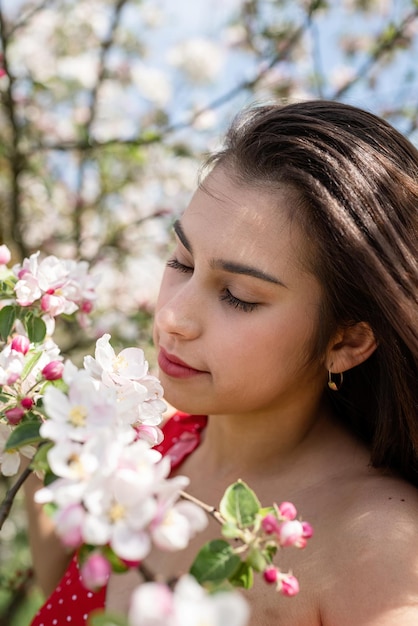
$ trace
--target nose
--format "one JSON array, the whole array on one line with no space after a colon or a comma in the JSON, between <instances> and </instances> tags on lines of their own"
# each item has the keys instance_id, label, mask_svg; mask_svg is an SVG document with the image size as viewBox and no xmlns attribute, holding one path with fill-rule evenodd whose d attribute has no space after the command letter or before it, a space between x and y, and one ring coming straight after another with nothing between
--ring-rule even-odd
<instances>
[{"instance_id":1,"label":"nose","mask_svg":"<svg viewBox=\"0 0 418 626\"><path fill-rule=\"evenodd\" d=\"M160 334L163 333L171 335L175 335L183 339L189 340L194 339L200 335L202 326L201 319L202 303L197 296L192 291L190 283L170 296L161 293L157 306L154 323Z\"/></svg>"}]
</instances>

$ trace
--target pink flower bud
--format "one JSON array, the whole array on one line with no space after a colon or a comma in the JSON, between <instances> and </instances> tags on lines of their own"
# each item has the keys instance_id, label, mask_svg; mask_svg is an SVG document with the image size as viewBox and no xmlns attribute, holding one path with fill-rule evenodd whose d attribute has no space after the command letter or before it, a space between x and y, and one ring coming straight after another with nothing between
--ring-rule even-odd
<instances>
[{"instance_id":1,"label":"pink flower bud","mask_svg":"<svg viewBox=\"0 0 418 626\"><path fill-rule=\"evenodd\" d=\"M123 564L130 568L135 568L139 566L141 562L142 561L138 559L136 560L121 559L123 558L119 559L121 560Z\"/></svg>"},{"instance_id":2,"label":"pink flower bud","mask_svg":"<svg viewBox=\"0 0 418 626\"><path fill-rule=\"evenodd\" d=\"M163 441L164 437L163 432L156 426L141 424L134 427L136 434L136 438L145 440L151 446L159 445Z\"/></svg>"},{"instance_id":3,"label":"pink flower bud","mask_svg":"<svg viewBox=\"0 0 418 626\"><path fill-rule=\"evenodd\" d=\"M24 410L20 407L15 407L5 411L5 414L6 418L10 425L15 425L19 424L22 419L24 415Z\"/></svg>"},{"instance_id":4,"label":"pink flower bud","mask_svg":"<svg viewBox=\"0 0 418 626\"><path fill-rule=\"evenodd\" d=\"M29 338L23 335L16 335L13 339L11 343L11 349L24 355L26 355L29 350L30 346L30 343Z\"/></svg>"},{"instance_id":5,"label":"pink flower bud","mask_svg":"<svg viewBox=\"0 0 418 626\"><path fill-rule=\"evenodd\" d=\"M276 583L278 579L278 572L277 568L271 565L266 568L263 573L264 580L269 584Z\"/></svg>"},{"instance_id":6,"label":"pink flower bud","mask_svg":"<svg viewBox=\"0 0 418 626\"><path fill-rule=\"evenodd\" d=\"M28 397L24 397L20 402L21 406L25 409L28 410L32 408L33 404L34 403L32 398Z\"/></svg>"},{"instance_id":7,"label":"pink flower bud","mask_svg":"<svg viewBox=\"0 0 418 626\"><path fill-rule=\"evenodd\" d=\"M46 380L57 380L61 378L63 373L64 367L63 362L54 360L50 362L43 368L41 373Z\"/></svg>"},{"instance_id":8,"label":"pink flower bud","mask_svg":"<svg viewBox=\"0 0 418 626\"><path fill-rule=\"evenodd\" d=\"M9 248L4 244L0 246L0 265L6 265L10 262L11 258L11 254Z\"/></svg>"},{"instance_id":9,"label":"pink flower bud","mask_svg":"<svg viewBox=\"0 0 418 626\"><path fill-rule=\"evenodd\" d=\"M307 522L303 521L302 523L303 533L303 537L307 539L311 538L313 535L313 527Z\"/></svg>"},{"instance_id":10,"label":"pink flower bud","mask_svg":"<svg viewBox=\"0 0 418 626\"><path fill-rule=\"evenodd\" d=\"M23 267L18 272L17 276L19 279L20 280L24 278L27 274L30 274L30 271L27 269Z\"/></svg>"},{"instance_id":11,"label":"pink flower bud","mask_svg":"<svg viewBox=\"0 0 418 626\"><path fill-rule=\"evenodd\" d=\"M298 581L293 575L287 574L289 575L285 575L281 578L280 585L278 588L282 595L289 597L296 596L294 595L298 594L300 589Z\"/></svg>"},{"instance_id":12,"label":"pink flower bud","mask_svg":"<svg viewBox=\"0 0 418 626\"><path fill-rule=\"evenodd\" d=\"M20 374L16 372L10 372L7 379L7 383L8 385L12 385L20 378Z\"/></svg>"},{"instance_id":13,"label":"pink flower bud","mask_svg":"<svg viewBox=\"0 0 418 626\"><path fill-rule=\"evenodd\" d=\"M81 305L81 307L80 307L82 312L88 314L92 312L93 308L93 303L89 300L84 300Z\"/></svg>"},{"instance_id":14,"label":"pink flower bud","mask_svg":"<svg viewBox=\"0 0 418 626\"><path fill-rule=\"evenodd\" d=\"M304 547L306 544L306 540L303 535L303 527L300 521L294 520L289 520L280 524L278 533L279 541L281 546L289 546Z\"/></svg>"},{"instance_id":15,"label":"pink flower bud","mask_svg":"<svg viewBox=\"0 0 418 626\"><path fill-rule=\"evenodd\" d=\"M42 311L46 312L49 310L50 306L50 295L46 294L44 294L41 298L40 302Z\"/></svg>"},{"instance_id":16,"label":"pink flower bud","mask_svg":"<svg viewBox=\"0 0 418 626\"><path fill-rule=\"evenodd\" d=\"M279 531L279 523L277 519L273 514L269 513L262 519L261 526L264 531L268 534L278 533Z\"/></svg>"},{"instance_id":17,"label":"pink flower bud","mask_svg":"<svg viewBox=\"0 0 418 626\"><path fill-rule=\"evenodd\" d=\"M281 503L278 507L280 513L283 518L287 520L292 520L296 519L297 511L293 503L285 501Z\"/></svg>"},{"instance_id":18,"label":"pink flower bud","mask_svg":"<svg viewBox=\"0 0 418 626\"><path fill-rule=\"evenodd\" d=\"M88 589L94 591L99 589L105 585L109 579L111 572L111 566L108 560L101 554L97 553L92 553L81 567L80 572L83 585Z\"/></svg>"}]
</instances>

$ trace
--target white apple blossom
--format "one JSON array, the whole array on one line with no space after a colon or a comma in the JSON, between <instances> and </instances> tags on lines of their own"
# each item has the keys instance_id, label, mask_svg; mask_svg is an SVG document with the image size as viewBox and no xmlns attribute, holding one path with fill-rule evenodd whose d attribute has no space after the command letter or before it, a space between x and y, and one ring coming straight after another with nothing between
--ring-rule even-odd
<instances>
[{"instance_id":1,"label":"white apple blossom","mask_svg":"<svg viewBox=\"0 0 418 626\"><path fill-rule=\"evenodd\" d=\"M133 423L137 422L149 425L156 426L161 423L166 406L162 400L163 390L161 385L155 376L148 374L148 364L144 357L144 352L137 348L124 348L117 356L110 342L110 334L105 334L96 341L95 357L86 356L84 360L84 367L91 377L116 391L123 410L119 410L126 423ZM132 407L136 406L133 414L127 410L126 403Z\"/></svg>"},{"instance_id":2,"label":"white apple blossom","mask_svg":"<svg viewBox=\"0 0 418 626\"><path fill-rule=\"evenodd\" d=\"M7 344L0 353L0 385L4 385L13 384L21 375L24 365L24 356L21 352L11 349L11 344Z\"/></svg>"},{"instance_id":3,"label":"white apple blossom","mask_svg":"<svg viewBox=\"0 0 418 626\"><path fill-rule=\"evenodd\" d=\"M142 62L136 59L131 65L131 73L133 82L139 90L141 96L148 100L157 106L162 107L166 107L169 103L172 97L172 89L169 77L165 72Z\"/></svg>"},{"instance_id":4,"label":"white apple blossom","mask_svg":"<svg viewBox=\"0 0 418 626\"><path fill-rule=\"evenodd\" d=\"M243 597L238 591L209 594L189 575L184 575L179 579L174 590L170 590L168 586L160 583L146 583L136 588L132 595L128 618L129 626L226 626L244 626L248 624L249 616L249 606Z\"/></svg>"},{"instance_id":5,"label":"white apple blossom","mask_svg":"<svg viewBox=\"0 0 418 626\"><path fill-rule=\"evenodd\" d=\"M154 492L158 487L160 481L165 479L170 470L166 459L161 459L161 455L142 441L137 441L128 446L113 446L111 455L109 454L109 464L96 474L87 487L83 500L87 513L82 532L85 542L100 545L109 544L118 556L125 559L142 559L149 553L151 542L147 528L156 514L158 505Z\"/></svg>"},{"instance_id":6,"label":"white apple blossom","mask_svg":"<svg viewBox=\"0 0 418 626\"><path fill-rule=\"evenodd\" d=\"M13 271L18 280L15 286L16 300L22 306L29 306L39 299L43 311L52 318L63 313L71 314L80 308L86 307L90 309L95 297L95 288L97 280L88 274L88 265L84 262L76 262L72 260L62 260L52 255L46 257L39 262L39 251L26 259L20 264L13 266Z\"/></svg>"},{"instance_id":7,"label":"white apple blossom","mask_svg":"<svg viewBox=\"0 0 418 626\"><path fill-rule=\"evenodd\" d=\"M56 61L56 70L58 74L65 78L72 80L77 80L84 87L88 89L92 89L97 79L97 74L99 62L97 56L90 50L81 54L58 58Z\"/></svg>"},{"instance_id":8,"label":"white apple blossom","mask_svg":"<svg viewBox=\"0 0 418 626\"><path fill-rule=\"evenodd\" d=\"M18 449L20 450L10 450L6 451L5 448L6 443L13 429L8 425L0 422L0 467L1 473L5 476L13 476L18 472L21 461L21 454L31 459L35 452L35 448L32 446L23 446Z\"/></svg>"},{"instance_id":9,"label":"white apple blossom","mask_svg":"<svg viewBox=\"0 0 418 626\"><path fill-rule=\"evenodd\" d=\"M54 446L48 451L48 462L51 469L55 475L77 481L84 481L89 479L98 468L99 461L99 457L95 454L96 450L87 442L86 446L79 442L75 442L68 439L56 442Z\"/></svg>"},{"instance_id":10,"label":"white apple blossom","mask_svg":"<svg viewBox=\"0 0 418 626\"><path fill-rule=\"evenodd\" d=\"M115 428L117 414L116 395L113 390L95 381L84 371L80 370L69 387L68 394L53 386L49 386L45 391L43 400L48 419L41 425L40 432L42 437L57 442L68 439L81 442L85 441L101 428Z\"/></svg>"},{"instance_id":11,"label":"white apple blossom","mask_svg":"<svg viewBox=\"0 0 418 626\"><path fill-rule=\"evenodd\" d=\"M189 79L196 83L201 83L210 82L216 78L221 70L224 60L224 55L220 44L208 38L202 37L195 37L188 39L172 48L168 54L168 61L174 66L185 72Z\"/></svg>"},{"instance_id":12,"label":"white apple blossom","mask_svg":"<svg viewBox=\"0 0 418 626\"><path fill-rule=\"evenodd\" d=\"M163 506L154 520L151 527L151 534L153 541L158 548L167 551L175 551L184 549L195 534L202 531L207 525L207 517L204 511L190 502L184 501L180 501L168 506Z\"/></svg>"}]
</instances>

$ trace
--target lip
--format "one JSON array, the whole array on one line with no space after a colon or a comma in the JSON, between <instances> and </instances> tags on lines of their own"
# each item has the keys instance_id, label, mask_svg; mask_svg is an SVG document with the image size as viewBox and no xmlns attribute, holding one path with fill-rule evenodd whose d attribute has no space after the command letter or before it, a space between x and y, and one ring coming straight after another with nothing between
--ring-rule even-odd
<instances>
[{"instance_id":1,"label":"lip","mask_svg":"<svg viewBox=\"0 0 418 626\"><path fill-rule=\"evenodd\" d=\"M195 369L174 355L168 353L161 347L158 354L158 363L161 370L170 377L182 379L191 378L208 372Z\"/></svg>"}]
</instances>

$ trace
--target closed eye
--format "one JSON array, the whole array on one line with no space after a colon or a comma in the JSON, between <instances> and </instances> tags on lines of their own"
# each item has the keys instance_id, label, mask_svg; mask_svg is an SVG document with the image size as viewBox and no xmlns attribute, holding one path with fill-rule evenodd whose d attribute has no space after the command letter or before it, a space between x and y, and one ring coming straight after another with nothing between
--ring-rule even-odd
<instances>
[{"instance_id":1,"label":"closed eye","mask_svg":"<svg viewBox=\"0 0 418 626\"><path fill-rule=\"evenodd\" d=\"M257 302L250 302L244 301L235 297L227 288L224 293L220 297L221 301L224 301L236 309L246 312L250 312L257 308L258 304Z\"/></svg>"},{"instance_id":2,"label":"closed eye","mask_svg":"<svg viewBox=\"0 0 418 626\"><path fill-rule=\"evenodd\" d=\"M166 264L166 266L181 272L184 273L188 273L193 272L193 267L191 267L187 266L180 262L175 258L171 258L173 259L168 260Z\"/></svg>"},{"instance_id":3,"label":"closed eye","mask_svg":"<svg viewBox=\"0 0 418 626\"><path fill-rule=\"evenodd\" d=\"M257 308L259 304L255 302L250 302L244 301L234 296L229 290L230 289L225 289L223 293L220 296L220 300L226 303L236 309L245 312L250 312ZM179 272L184 273L193 273L194 268L181 263L177 258L173 258L167 261L166 266L171 268Z\"/></svg>"}]
</instances>

